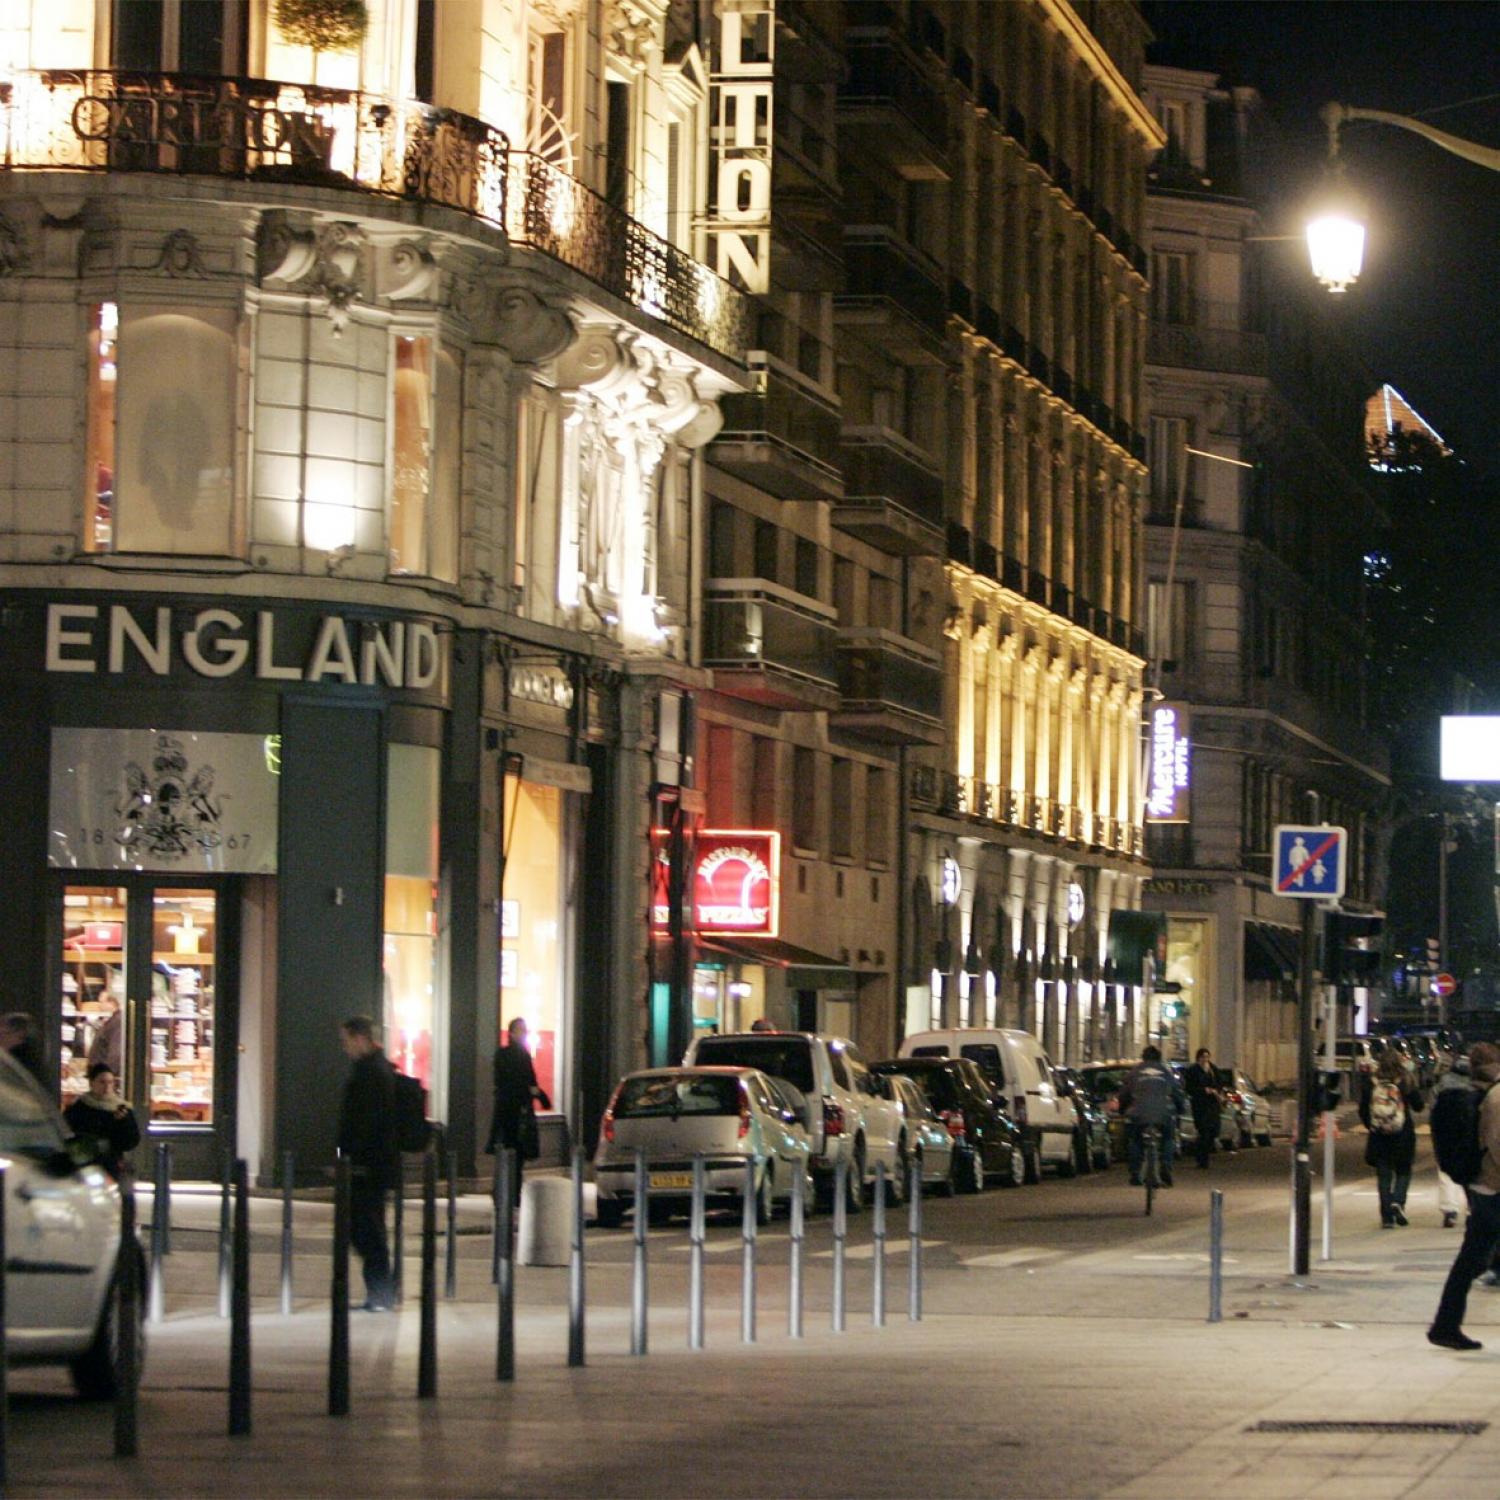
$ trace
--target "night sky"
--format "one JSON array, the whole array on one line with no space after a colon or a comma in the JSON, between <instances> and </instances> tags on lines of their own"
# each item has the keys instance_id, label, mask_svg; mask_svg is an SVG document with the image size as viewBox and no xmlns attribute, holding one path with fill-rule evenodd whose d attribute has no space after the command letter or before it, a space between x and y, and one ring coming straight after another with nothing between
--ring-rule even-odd
<instances>
[{"instance_id":1,"label":"night sky","mask_svg":"<svg viewBox=\"0 0 1500 1500\"><path fill-rule=\"evenodd\" d=\"M1299 231L1298 203L1318 181L1327 136L1317 112L1326 99L1417 116L1452 134L1500 149L1500 4L1495 0L1384 0L1147 0L1143 10L1157 38L1148 55L1153 62L1218 71L1224 83L1253 85L1262 95L1285 161L1281 232ZM1464 459L1489 476L1500 476L1500 211L1500 173L1461 160L1410 133L1386 125L1356 124L1343 128L1343 152L1351 182L1366 199L1368 235L1364 272L1339 311L1346 331L1376 379L1392 382Z\"/></svg>"}]
</instances>

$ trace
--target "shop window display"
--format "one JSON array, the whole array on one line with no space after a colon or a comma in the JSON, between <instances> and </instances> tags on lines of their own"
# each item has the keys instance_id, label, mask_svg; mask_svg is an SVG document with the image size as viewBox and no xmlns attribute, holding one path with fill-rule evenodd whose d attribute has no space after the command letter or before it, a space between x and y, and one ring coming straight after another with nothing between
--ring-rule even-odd
<instances>
[{"instance_id":1,"label":"shop window display","mask_svg":"<svg viewBox=\"0 0 1500 1500\"><path fill-rule=\"evenodd\" d=\"M439 1021L437 917L439 775L440 751L425 747L394 744L389 747L386 819L386 864L383 943L386 1049L395 1068L420 1079L429 1092L429 1112L441 1118L445 1107L434 1089L444 1070L434 1066L434 1036L444 1033Z\"/></svg>"},{"instance_id":2,"label":"shop window display","mask_svg":"<svg viewBox=\"0 0 1500 1500\"><path fill-rule=\"evenodd\" d=\"M505 780L505 855L501 934L501 1031L517 1014L527 1021L536 1075L541 1088L560 1106L559 1059L563 1043L564 945L565 928L563 842L564 794L559 789L530 783L508 774Z\"/></svg>"},{"instance_id":3,"label":"shop window display","mask_svg":"<svg viewBox=\"0 0 1500 1500\"><path fill-rule=\"evenodd\" d=\"M150 1023L148 1037L149 1120L209 1125L213 1119L213 1071L216 979L216 901L213 891L159 889L153 895Z\"/></svg>"},{"instance_id":4,"label":"shop window display","mask_svg":"<svg viewBox=\"0 0 1500 1500\"><path fill-rule=\"evenodd\" d=\"M123 1029L126 994L125 959L128 926L125 889L109 887L70 887L65 891L61 979L60 1090L63 1107L87 1091L87 1070L91 1061L106 1061L115 1069L123 1090L127 1086Z\"/></svg>"}]
</instances>

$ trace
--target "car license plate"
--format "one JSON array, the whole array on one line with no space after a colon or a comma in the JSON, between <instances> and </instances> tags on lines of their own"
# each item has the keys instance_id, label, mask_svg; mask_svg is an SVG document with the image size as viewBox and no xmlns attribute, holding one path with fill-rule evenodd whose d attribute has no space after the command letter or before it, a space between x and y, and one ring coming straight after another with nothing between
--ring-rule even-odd
<instances>
[{"instance_id":1,"label":"car license plate","mask_svg":"<svg viewBox=\"0 0 1500 1500\"><path fill-rule=\"evenodd\" d=\"M652 1172L649 1177L649 1186L654 1189L683 1189L692 1187L692 1173L680 1172Z\"/></svg>"}]
</instances>

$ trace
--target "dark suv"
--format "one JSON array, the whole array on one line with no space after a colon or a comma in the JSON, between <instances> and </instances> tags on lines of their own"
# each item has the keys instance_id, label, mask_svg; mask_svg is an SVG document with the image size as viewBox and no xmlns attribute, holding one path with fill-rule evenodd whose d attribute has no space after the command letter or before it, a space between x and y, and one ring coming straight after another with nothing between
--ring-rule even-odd
<instances>
[{"instance_id":1,"label":"dark suv","mask_svg":"<svg viewBox=\"0 0 1500 1500\"><path fill-rule=\"evenodd\" d=\"M953 1169L957 1189L964 1192L979 1192L987 1177L997 1177L1003 1187L1020 1185L1025 1179L1025 1153L1022 1131L1002 1108L984 1073L968 1058L921 1057L888 1060L871 1065L875 1074L901 1074L918 1082L954 1140Z\"/></svg>"}]
</instances>

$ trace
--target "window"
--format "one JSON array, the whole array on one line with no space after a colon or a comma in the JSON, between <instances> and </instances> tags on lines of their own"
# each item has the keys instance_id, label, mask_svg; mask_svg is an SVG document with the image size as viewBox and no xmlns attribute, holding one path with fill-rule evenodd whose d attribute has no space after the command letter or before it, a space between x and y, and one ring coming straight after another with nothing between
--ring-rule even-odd
<instances>
[{"instance_id":1,"label":"window","mask_svg":"<svg viewBox=\"0 0 1500 1500\"><path fill-rule=\"evenodd\" d=\"M865 859L872 864L888 863L890 857L889 822L890 818L891 772L881 767L869 767L866 771L866 782L864 802L865 834Z\"/></svg>"},{"instance_id":2,"label":"window","mask_svg":"<svg viewBox=\"0 0 1500 1500\"><path fill-rule=\"evenodd\" d=\"M772 582L780 582L779 569L779 530L773 522L756 520L754 530L754 559L755 577Z\"/></svg>"},{"instance_id":3,"label":"window","mask_svg":"<svg viewBox=\"0 0 1500 1500\"><path fill-rule=\"evenodd\" d=\"M819 549L814 541L799 537L795 543L795 590L811 599L819 598Z\"/></svg>"},{"instance_id":4,"label":"window","mask_svg":"<svg viewBox=\"0 0 1500 1500\"><path fill-rule=\"evenodd\" d=\"M239 320L233 309L168 307L107 303L96 305L91 318L88 352L88 404L83 547L84 551L230 556L242 550L235 484L240 348Z\"/></svg>"},{"instance_id":5,"label":"window","mask_svg":"<svg viewBox=\"0 0 1500 1500\"><path fill-rule=\"evenodd\" d=\"M434 748L391 743L387 760L383 963L385 987L384 1035L391 1061L398 1070L419 1078L433 1096L433 1109L442 1113L442 1083L446 1071L434 1056L434 1045L441 1046L447 1029L440 1011L437 920L440 751Z\"/></svg>"},{"instance_id":6,"label":"window","mask_svg":"<svg viewBox=\"0 0 1500 1500\"><path fill-rule=\"evenodd\" d=\"M851 858L853 853L854 793L854 764L847 759L835 758L831 766L830 833L830 854L840 858Z\"/></svg>"},{"instance_id":7,"label":"window","mask_svg":"<svg viewBox=\"0 0 1500 1500\"><path fill-rule=\"evenodd\" d=\"M561 30L531 32L528 42L527 149L569 174L574 170L573 134L567 126L570 119L567 34Z\"/></svg>"},{"instance_id":8,"label":"window","mask_svg":"<svg viewBox=\"0 0 1500 1500\"><path fill-rule=\"evenodd\" d=\"M389 563L391 573L419 575L453 583L457 581L459 485L461 446L461 358L424 335L397 335L394 340Z\"/></svg>"},{"instance_id":9,"label":"window","mask_svg":"<svg viewBox=\"0 0 1500 1500\"><path fill-rule=\"evenodd\" d=\"M1190 653L1192 593L1192 583L1178 581L1172 584L1170 594L1164 581L1153 580L1147 586L1147 656L1160 663L1163 671L1170 671L1186 664Z\"/></svg>"},{"instance_id":10,"label":"window","mask_svg":"<svg viewBox=\"0 0 1500 1500\"><path fill-rule=\"evenodd\" d=\"M632 113L632 90L629 83L612 78L607 81L607 105L604 198L610 205L625 212L633 212Z\"/></svg>"},{"instance_id":11,"label":"window","mask_svg":"<svg viewBox=\"0 0 1500 1500\"><path fill-rule=\"evenodd\" d=\"M430 103L434 102L436 49L436 0L417 0L415 22L414 51L414 94L419 101Z\"/></svg>"},{"instance_id":12,"label":"window","mask_svg":"<svg viewBox=\"0 0 1500 1500\"><path fill-rule=\"evenodd\" d=\"M1189 477L1187 447L1190 441L1189 425L1186 419L1180 417L1152 416L1150 430L1149 468L1151 477L1152 517L1170 520L1174 515L1180 488L1185 500L1189 497Z\"/></svg>"},{"instance_id":13,"label":"window","mask_svg":"<svg viewBox=\"0 0 1500 1500\"><path fill-rule=\"evenodd\" d=\"M135 0L114 0L111 56L114 67L131 70L179 72L204 75L245 74L246 8L239 0L157 0L154 4Z\"/></svg>"},{"instance_id":14,"label":"window","mask_svg":"<svg viewBox=\"0 0 1500 1500\"><path fill-rule=\"evenodd\" d=\"M796 795L792 800L792 842L795 847L809 850L817 848L818 810L817 783L817 757L813 750L797 746L793 752L793 775L792 784L796 789Z\"/></svg>"},{"instance_id":15,"label":"window","mask_svg":"<svg viewBox=\"0 0 1500 1500\"><path fill-rule=\"evenodd\" d=\"M773 829L778 827L777 806L777 742L769 736L752 736L752 806L751 811L753 826L759 829Z\"/></svg>"},{"instance_id":16,"label":"window","mask_svg":"<svg viewBox=\"0 0 1500 1500\"><path fill-rule=\"evenodd\" d=\"M717 578L732 578L738 576L736 539L738 528L738 514L733 507L722 502L714 502L710 513L709 536L709 562L710 576Z\"/></svg>"},{"instance_id":17,"label":"window","mask_svg":"<svg viewBox=\"0 0 1500 1500\"><path fill-rule=\"evenodd\" d=\"M515 493L513 511L512 590L519 611L528 618L550 618L552 565L556 556L554 537L559 486L559 427L557 407L549 392L534 387L517 402L516 429Z\"/></svg>"},{"instance_id":18,"label":"window","mask_svg":"<svg viewBox=\"0 0 1500 1500\"><path fill-rule=\"evenodd\" d=\"M1193 320L1193 256L1185 252L1157 251L1152 254L1152 283L1151 292L1152 316L1155 321L1177 326L1190 325Z\"/></svg>"}]
</instances>

